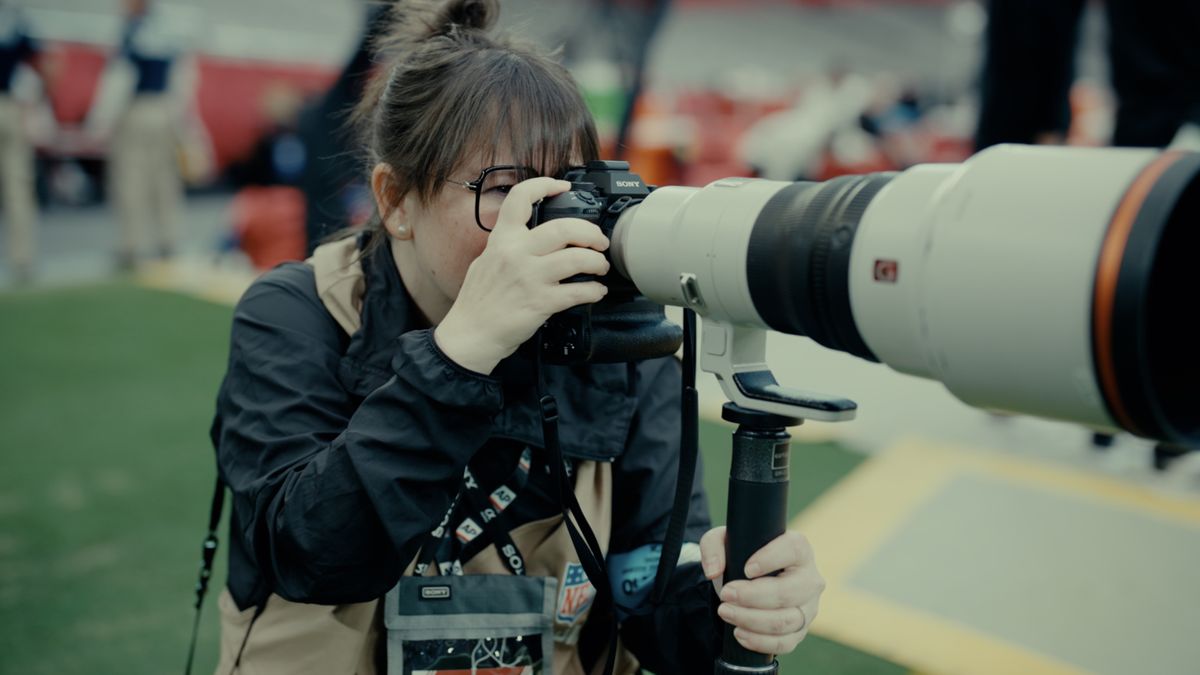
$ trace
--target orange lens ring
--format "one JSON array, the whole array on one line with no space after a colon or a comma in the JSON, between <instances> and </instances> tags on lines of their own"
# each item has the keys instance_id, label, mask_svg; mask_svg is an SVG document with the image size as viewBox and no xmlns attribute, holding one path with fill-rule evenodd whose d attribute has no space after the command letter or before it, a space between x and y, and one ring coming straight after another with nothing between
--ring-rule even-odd
<instances>
[{"instance_id":1,"label":"orange lens ring","mask_svg":"<svg viewBox=\"0 0 1200 675\"><path fill-rule=\"evenodd\" d=\"M1169 167L1185 155L1177 152L1168 152L1157 157L1137 176L1119 203L1112 219L1103 243L1097 269L1094 295L1093 332L1099 381L1102 392L1112 414L1120 426L1136 433L1140 431L1133 421L1121 397L1117 377L1113 335L1114 331L1115 307L1120 271L1135 220L1152 188Z\"/></svg>"}]
</instances>

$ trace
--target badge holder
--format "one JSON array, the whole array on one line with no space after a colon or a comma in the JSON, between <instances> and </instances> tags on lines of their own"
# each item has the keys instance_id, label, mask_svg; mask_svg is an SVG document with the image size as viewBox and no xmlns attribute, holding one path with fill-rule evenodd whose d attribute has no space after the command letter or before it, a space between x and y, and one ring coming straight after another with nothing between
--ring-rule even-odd
<instances>
[{"instance_id":1,"label":"badge holder","mask_svg":"<svg viewBox=\"0 0 1200 675\"><path fill-rule=\"evenodd\" d=\"M385 596L384 623L387 630L388 675L437 675L443 673L473 673L479 675L553 675L554 636L553 627L557 587L556 578L501 575L468 575L461 576L418 577L406 576Z\"/></svg>"}]
</instances>

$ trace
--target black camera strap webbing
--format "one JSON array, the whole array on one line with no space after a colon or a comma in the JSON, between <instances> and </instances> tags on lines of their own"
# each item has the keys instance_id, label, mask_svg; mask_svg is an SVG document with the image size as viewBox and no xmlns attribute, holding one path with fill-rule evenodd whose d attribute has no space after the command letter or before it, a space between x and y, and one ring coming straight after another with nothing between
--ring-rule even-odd
<instances>
[{"instance_id":1,"label":"black camera strap webbing","mask_svg":"<svg viewBox=\"0 0 1200 675\"><path fill-rule=\"evenodd\" d=\"M441 547L447 536L450 526L453 521L462 497L462 490L455 495L438 526L428 534L418 554L413 573L414 576L423 576L429 565L434 564L440 552Z\"/></svg>"},{"instance_id":2,"label":"black camera strap webbing","mask_svg":"<svg viewBox=\"0 0 1200 675\"><path fill-rule=\"evenodd\" d=\"M214 560L219 541L217 534L223 509L225 494L225 486L218 473L215 484L210 510L208 530L202 546L202 556L198 580L195 588L196 598L194 606L195 614L192 632L185 669L185 675L190 675L193 664L203 601L206 595L212 574Z\"/></svg>"},{"instance_id":3,"label":"black camera strap webbing","mask_svg":"<svg viewBox=\"0 0 1200 675\"><path fill-rule=\"evenodd\" d=\"M524 557L513 543L504 511L527 485L532 464L532 451L527 446L518 457L511 477L485 497L484 492L469 468L465 469L463 486L455 497L440 524L426 537L413 572L413 576L423 576L430 565L440 561L439 570L444 575L456 569L461 570L461 549L484 531L490 536L505 567L515 575L525 575ZM458 514L457 509L465 501L469 508L466 514ZM455 551L455 539L462 542L462 547ZM453 529L450 523L458 523Z\"/></svg>"},{"instance_id":4,"label":"black camera strap webbing","mask_svg":"<svg viewBox=\"0 0 1200 675\"><path fill-rule=\"evenodd\" d=\"M685 533L692 491L698 460L698 396L695 383L696 373L696 316L693 310L683 309L683 343L684 353L682 367L681 433L679 463L674 503L656 574L654 589L652 595L652 604L657 605L662 603L679 558Z\"/></svg>"},{"instance_id":5,"label":"black camera strap webbing","mask_svg":"<svg viewBox=\"0 0 1200 675\"><path fill-rule=\"evenodd\" d=\"M540 330L535 337L534 365L545 446L550 464L555 475L554 483L563 517L563 521L585 573L597 591L597 603L593 607L593 613L599 607L609 616L609 628L607 656L604 675L614 674L617 648L618 627L615 609L612 605L613 595L607 574L603 551L580 506L572 483L565 470L557 426L558 414L556 401L547 388L541 354L542 335Z\"/></svg>"},{"instance_id":6,"label":"black camera strap webbing","mask_svg":"<svg viewBox=\"0 0 1200 675\"><path fill-rule=\"evenodd\" d=\"M490 537L496 551L503 565L513 574L519 576L525 575L525 565L523 556L511 538L508 520L503 510L494 510L495 515L489 520L483 520L483 529ZM479 490L468 492L468 499L477 514L482 520L490 502L485 501Z\"/></svg>"},{"instance_id":7,"label":"black camera strap webbing","mask_svg":"<svg viewBox=\"0 0 1200 675\"><path fill-rule=\"evenodd\" d=\"M207 592L219 541L217 534L223 510L226 486L220 477L218 469L211 505L208 531L202 546L202 558L198 580L195 588L196 594L194 623L185 668L185 675L190 675L193 664L203 601ZM267 600L265 598L256 605L254 614L247 627L232 668L237 669L249 638L250 632L265 609Z\"/></svg>"}]
</instances>

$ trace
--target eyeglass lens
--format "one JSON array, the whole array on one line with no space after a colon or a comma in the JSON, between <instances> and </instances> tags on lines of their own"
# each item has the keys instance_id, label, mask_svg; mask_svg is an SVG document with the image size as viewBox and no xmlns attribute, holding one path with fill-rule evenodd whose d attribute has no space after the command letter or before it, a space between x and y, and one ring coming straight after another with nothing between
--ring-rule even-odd
<instances>
[{"instance_id":1,"label":"eyeglass lens","mask_svg":"<svg viewBox=\"0 0 1200 675\"><path fill-rule=\"evenodd\" d=\"M491 167L485 169L479 182L479 188L476 195L476 216L477 224L483 229L489 231L494 227L501 206L505 198L512 187L521 182L537 175L532 169L517 167Z\"/></svg>"}]
</instances>

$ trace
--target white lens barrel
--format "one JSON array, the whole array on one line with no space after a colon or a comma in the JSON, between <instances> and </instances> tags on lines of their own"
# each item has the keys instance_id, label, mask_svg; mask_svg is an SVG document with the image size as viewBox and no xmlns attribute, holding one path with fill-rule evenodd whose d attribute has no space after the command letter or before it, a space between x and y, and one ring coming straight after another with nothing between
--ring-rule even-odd
<instances>
[{"instance_id":1,"label":"white lens barrel","mask_svg":"<svg viewBox=\"0 0 1200 675\"><path fill-rule=\"evenodd\" d=\"M1097 428L1120 429L1182 444L1200 443L1200 410L1194 390L1200 378L1200 355L1188 323L1195 305L1195 261L1200 245L1200 154L1136 150L1008 146L995 146L958 165L920 165L902 173L844 177L821 183L787 183L736 178L718 181L703 188L662 187L622 215L614 232L612 256L618 271L654 302L694 308L702 317L812 337L822 345L880 361L899 371L938 380L968 405L1072 421Z\"/></svg>"},{"instance_id":2,"label":"white lens barrel","mask_svg":"<svg viewBox=\"0 0 1200 675\"><path fill-rule=\"evenodd\" d=\"M855 320L866 342L883 362L904 371L942 381L955 396L974 406L1022 412L1113 428L1096 380L1092 347L1092 302L1097 262L1112 215L1128 186L1157 153L1140 150L1077 150L997 145L948 172L945 167L921 167L892 181L872 202L861 222L852 257L851 292ZM895 261L898 284L876 278L880 261Z\"/></svg>"},{"instance_id":3,"label":"white lens barrel","mask_svg":"<svg viewBox=\"0 0 1200 675\"><path fill-rule=\"evenodd\" d=\"M623 214L614 230L611 256L620 274L630 279L642 294L657 303L694 308L701 316L711 316L735 324L766 326L754 307L747 280L746 261L749 242L758 214L773 195L791 183L728 177L701 188L663 187L652 192L641 204Z\"/></svg>"}]
</instances>

